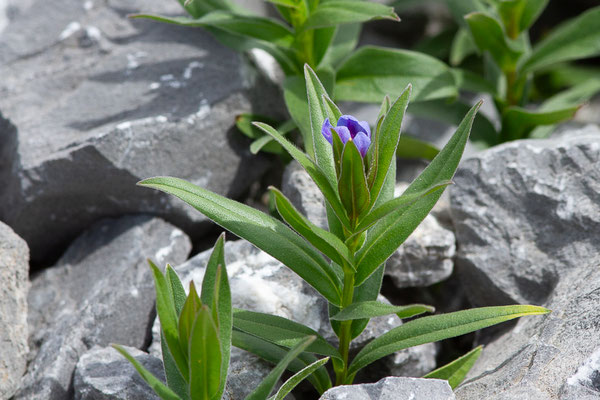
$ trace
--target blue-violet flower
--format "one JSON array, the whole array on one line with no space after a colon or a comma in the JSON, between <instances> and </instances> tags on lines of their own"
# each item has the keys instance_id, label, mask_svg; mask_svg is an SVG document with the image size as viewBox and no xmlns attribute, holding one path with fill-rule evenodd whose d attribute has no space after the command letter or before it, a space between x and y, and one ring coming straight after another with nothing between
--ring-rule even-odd
<instances>
[{"instance_id":1,"label":"blue-violet flower","mask_svg":"<svg viewBox=\"0 0 600 400\"><path fill-rule=\"evenodd\" d=\"M348 115L342 115L338 120L336 128L332 126L328 118L325 119L322 126L322 134L328 142L332 144L332 128L338 135L344 145L350 140L354 142L362 157L366 155L368 149L371 143L371 132L368 123L365 121L358 121L355 117Z\"/></svg>"}]
</instances>

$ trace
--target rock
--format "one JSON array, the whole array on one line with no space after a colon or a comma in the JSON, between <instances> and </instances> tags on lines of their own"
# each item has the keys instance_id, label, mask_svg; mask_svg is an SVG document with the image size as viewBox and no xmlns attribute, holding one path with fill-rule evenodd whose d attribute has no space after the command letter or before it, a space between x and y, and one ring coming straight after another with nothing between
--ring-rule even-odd
<instances>
[{"instance_id":1,"label":"rock","mask_svg":"<svg viewBox=\"0 0 600 400\"><path fill-rule=\"evenodd\" d=\"M372 384L365 384L340 386L330 389L324 393L320 400L393 400L400 399L454 400L455 396L447 381L435 379L428 379L397 377L389 377Z\"/></svg>"},{"instance_id":2,"label":"rock","mask_svg":"<svg viewBox=\"0 0 600 400\"><path fill-rule=\"evenodd\" d=\"M161 216L197 237L208 229L208 219L174 197L134 185L141 179L158 175L176 175L223 195L239 197L269 166L267 157L251 155L248 148L249 141L233 129L236 114L250 111L279 117L282 109L278 87L267 84L243 56L220 45L205 31L144 20L126 18L127 14L141 11L172 15L181 12L178 2L148 1L103 1L59 0L49 3L39 0L20 1L8 0L12 16L0 39L0 111L16 126L6 134L15 150L0 149L0 153L9 155L1 161L0 183L4 189L0 195L0 217L28 242L33 263L48 265L48 259L55 260L71 240L92 223L102 218L134 213L149 213ZM0 123L3 137L6 123Z\"/></svg>"},{"instance_id":3,"label":"rock","mask_svg":"<svg viewBox=\"0 0 600 400\"><path fill-rule=\"evenodd\" d=\"M94 345L105 346L112 342L139 348L147 343L150 325L154 314L154 285L146 259L150 258L163 267L167 261L177 265L186 259L191 247L189 240L182 231L159 219L146 216L131 216L113 220L105 220L96 224L73 243L55 267L45 270L33 279L29 297L29 326L31 333L32 360L15 399L28 399L61 400L70 395L73 370L81 355Z\"/></svg>"},{"instance_id":4,"label":"rock","mask_svg":"<svg viewBox=\"0 0 600 400\"><path fill-rule=\"evenodd\" d=\"M25 242L19 237L6 225L0 222L0 352L0 399L9 399L17 389L21 377L26 371L28 347L27 304L27 295L29 287L29 251Z\"/></svg>"},{"instance_id":5,"label":"rock","mask_svg":"<svg viewBox=\"0 0 600 400\"><path fill-rule=\"evenodd\" d=\"M395 285L400 288L420 286L428 286L441 281L449 277L453 270L453 258L455 254L455 238L452 231L443 227L437 220L435 215L439 215L445 221L448 217L448 202L440 202L432 212L390 258L387 263L386 272L394 281ZM298 209L302 213L315 224L326 229L327 223L323 196L309 176L299 164L291 163L286 169L283 176L282 191ZM396 186L395 195L400 196L409 184L398 182Z\"/></svg>"},{"instance_id":6,"label":"rock","mask_svg":"<svg viewBox=\"0 0 600 400\"><path fill-rule=\"evenodd\" d=\"M113 348L95 346L80 357L75 370L73 384L75 396L75 400L156 400L161 399L140 376L132 364ZM132 347L124 347L128 352L150 372L161 381L165 382L163 367L161 360Z\"/></svg>"},{"instance_id":7,"label":"rock","mask_svg":"<svg viewBox=\"0 0 600 400\"><path fill-rule=\"evenodd\" d=\"M309 326L335 345L337 339L330 326L326 301L310 286L284 265L248 242L242 240L225 243L225 259L233 297L232 301L234 307L281 316ZM434 344L427 344L400 352L383 360L377 367L370 370L367 376L379 379L394 370L401 373L417 375L423 374L434 368L436 352ZM401 324L400 320L394 315L383 317L373 318L360 336L352 342L351 352L355 354L370 340ZM198 287L203 279L206 264L211 250L199 254L176 268L186 289L192 278ZM153 329L153 343L150 350L151 354L160 355L160 340L158 318ZM380 296L379 301L387 301L384 297ZM259 384L257 380L253 386Z\"/></svg>"},{"instance_id":8,"label":"rock","mask_svg":"<svg viewBox=\"0 0 600 400\"><path fill-rule=\"evenodd\" d=\"M450 187L452 214L459 250L457 260L457 266L472 303L479 306L518 303L545 304L549 301L558 282L566 275L597 254L600 250L600 177L600 128L591 125L585 129L574 131L555 139L518 141L495 147L463 161L454 179L456 184Z\"/></svg>"},{"instance_id":9,"label":"rock","mask_svg":"<svg viewBox=\"0 0 600 400\"><path fill-rule=\"evenodd\" d=\"M553 312L545 316L533 316L520 319L516 327L485 347L481 356L469 374L470 378L457 389L457 398L466 400L486 398L492 400L508 399L563 400L596 399L600 397L600 340L597 333L600 322L600 254L597 253L586 260L579 260L579 265L562 274L546 305Z\"/></svg>"}]
</instances>

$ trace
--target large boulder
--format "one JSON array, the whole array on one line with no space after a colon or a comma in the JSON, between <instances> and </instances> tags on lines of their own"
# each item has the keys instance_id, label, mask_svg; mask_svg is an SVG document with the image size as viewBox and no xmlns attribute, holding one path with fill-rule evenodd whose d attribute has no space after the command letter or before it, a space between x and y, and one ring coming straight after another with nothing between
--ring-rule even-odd
<instances>
[{"instance_id":1,"label":"large boulder","mask_svg":"<svg viewBox=\"0 0 600 400\"><path fill-rule=\"evenodd\" d=\"M113 220L104 220L97 223L73 243L55 267L45 270L33 279L29 297L29 326L31 333L31 362L15 399L62 400L71 393L71 385L74 368L82 354L94 345L105 346L113 342L139 348L148 343L149 331L154 315L154 288L152 276L146 260L150 258L162 267L168 262L176 264L185 261L191 248L190 241L181 230L159 219L146 216L132 216Z\"/></svg>"},{"instance_id":2,"label":"large boulder","mask_svg":"<svg viewBox=\"0 0 600 400\"><path fill-rule=\"evenodd\" d=\"M435 379L426 379L399 377L389 377L372 384L348 385L335 387L325 392L319 400L395 400L400 399L419 400L423 399L430 400L454 400L455 396L447 381Z\"/></svg>"},{"instance_id":3,"label":"large boulder","mask_svg":"<svg viewBox=\"0 0 600 400\"><path fill-rule=\"evenodd\" d=\"M7 399L11 397L18 388L19 382L26 369L28 348L27 303L27 297L29 286L29 251L26 243L7 226L0 222L0 352L0 398Z\"/></svg>"},{"instance_id":4,"label":"large boulder","mask_svg":"<svg viewBox=\"0 0 600 400\"><path fill-rule=\"evenodd\" d=\"M13 228L30 245L32 261L38 263L57 257L71 240L92 223L101 218L141 212L159 215L194 235L201 235L209 226L206 218L172 197L134 185L141 179L158 175L172 175L184 178L218 193L232 197L240 196L268 167L267 158L250 154L247 140L233 129L235 116L242 112L277 114L282 108L277 87L267 84L243 56L222 46L203 30L186 28L145 20L127 18L127 14L145 11L172 15L183 12L177 2L153 1L105 1L57 0L50 3L42 0L9 1L10 19L0 38L0 112L13 123L0 122L0 153L8 156L0 161L0 218Z\"/></svg>"},{"instance_id":5,"label":"large boulder","mask_svg":"<svg viewBox=\"0 0 600 400\"><path fill-rule=\"evenodd\" d=\"M457 264L472 302L478 306L517 303L546 304L562 276L572 272L600 252L600 128L592 125L584 129L564 132L563 136L551 139L518 141L495 147L463 161L454 179L455 184L450 187L452 216L459 248Z\"/></svg>"}]
</instances>

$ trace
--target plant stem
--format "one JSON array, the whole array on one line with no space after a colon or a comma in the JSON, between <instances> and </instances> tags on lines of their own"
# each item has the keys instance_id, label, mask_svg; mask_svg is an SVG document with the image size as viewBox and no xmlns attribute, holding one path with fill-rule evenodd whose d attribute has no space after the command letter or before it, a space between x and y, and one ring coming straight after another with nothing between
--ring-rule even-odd
<instances>
[{"instance_id":1,"label":"plant stem","mask_svg":"<svg viewBox=\"0 0 600 400\"><path fill-rule=\"evenodd\" d=\"M349 349L352 338L352 334L351 329L353 320L351 320L341 322L340 327L339 348L343 361L343 369L339 371L336 371L336 386L344 384L346 380L349 361ZM350 271L344 273L344 286L342 296L342 309L352 304L354 292L354 271Z\"/></svg>"}]
</instances>

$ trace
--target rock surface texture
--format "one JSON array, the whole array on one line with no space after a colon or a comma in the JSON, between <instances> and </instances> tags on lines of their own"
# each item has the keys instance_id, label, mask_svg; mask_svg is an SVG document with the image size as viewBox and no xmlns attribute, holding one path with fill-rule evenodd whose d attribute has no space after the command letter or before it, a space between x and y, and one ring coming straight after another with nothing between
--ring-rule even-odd
<instances>
[{"instance_id":1,"label":"rock surface texture","mask_svg":"<svg viewBox=\"0 0 600 400\"><path fill-rule=\"evenodd\" d=\"M28 348L27 303L27 297L29 286L28 274L29 270L29 251L25 242L19 237L6 225L0 222L0 399L9 399L17 389L21 378L26 369Z\"/></svg>"},{"instance_id":2,"label":"rock surface texture","mask_svg":"<svg viewBox=\"0 0 600 400\"><path fill-rule=\"evenodd\" d=\"M566 132L560 138L514 142L491 149L463 162L455 178L456 186L451 188L452 213L459 245L458 269L472 301L479 305L510 303L532 303L552 309L552 314L522 318L515 327L487 345L465 383L456 392L457 398L466 400L487 399L571 400L600 398L600 340L597 333L600 322L600 206L600 129L591 126L582 130Z\"/></svg>"},{"instance_id":3,"label":"rock surface texture","mask_svg":"<svg viewBox=\"0 0 600 400\"><path fill-rule=\"evenodd\" d=\"M249 154L247 140L233 129L235 115L244 112L275 113L282 108L275 88L266 84L242 56L218 44L207 32L144 20L126 18L129 13L149 12L174 15L184 13L177 2L151 1L105 1L57 0L51 3L41 0L18 1L7 0L10 19L0 37L0 111L12 124L0 119L0 153L7 156L0 161L0 183L4 189L0 194L0 217L28 242L33 262L42 262L48 257L55 259L80 232L100 218L139 212L158 215L196 235L206 230L208 220L173 197L134 185L141 179L158 175L177 175L220 194L239 197L268 167L267 159Z\"/></svg>"},{"instance_id":4,"label":"rock surface texture","mask_svg":"<svg viewBox=\"0 0 600 400\"><path fill-rule=\"evenodd\" d=\"M55 267L47 269L33 279L29 297L29 326L31 333L31 362L15 399L62 400L72 395L72 374L80 356L94 345L105 346L112 342L139 348L144 346L149 341L149 330L154 314L154 285L146 259L151 258L160 266L164 266L166 262L179 263L186 259L191 247L189 240L182 231L159 219L146 216L135 216L99 222L75 241Z\"/></svg>"},{"instance_id":5,"label":"rock surface texture","mask_svg":"<svg viewBox=\"0 0 600 400\"><path fill-rule=\"evenodd\" d=\"M372 384L365 384L335 387L324 393L320 400L397 400L401 399L424 400L454 400L455 396L447 382L443 380L396 377L389 377Z\"/></svg>"},{"instance_id":6,"label":"rock surface texture","mask_svg":"<svg viewBox=\"0 0 600 400\"><path fill-rule=\"evenodd\" d=\"M386 266L386 274L392 278L398 288L428 286L446 279L452 273L454 264L453 259L456 249L454 233L439 223L438 218L445 220L448 205L445 201L439 203L413 233L389 259ZM324 198L309 176L299 164L291 163L286 169L283 176L282 191L298 209L314 223L323 228L327 228L327 220L324 205ZM398 182L395 191L396 196L400 196L409 184Z\"/></svg>"},{"instance_id":7,"label":"rock surface texture","mask_svg":"<svg viewBox=\"0 0 600 400\"><path fill-rule=\"evenodd\" d=\"M496 147L463 161L454 179L455 183L451 188L451 211L459 247L457 262L466 287L470 288L470 300L476 305L491 305L515 303L546 304L562 276L581 266L582 261L600 253L600 128L591 125L585 129L567 132L557 139L520 141Z\"/></svg>"},{"instance_id":8,"label":"rock surface texture","mask_svg":"<svg viewBox=\"0 0 600 400\"><path fill-rule=\"evenodd\" d=\"M75 394L75 400L156 400L160 399L149 386L140 376L132 364L119 353L111 347L104 348L95 346L80 357L75 370L73 385ZM162 361L135 348L125 347L128 352L150 372L165 383Z\"/></svg>"}]
</instances>

